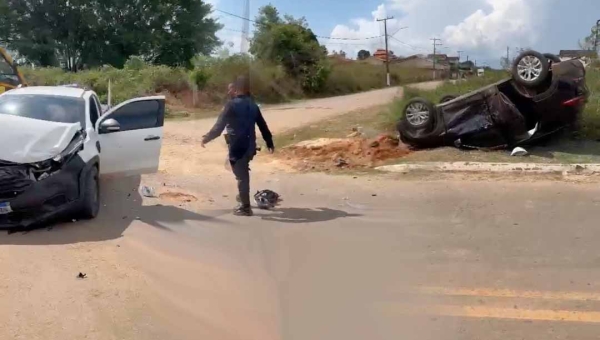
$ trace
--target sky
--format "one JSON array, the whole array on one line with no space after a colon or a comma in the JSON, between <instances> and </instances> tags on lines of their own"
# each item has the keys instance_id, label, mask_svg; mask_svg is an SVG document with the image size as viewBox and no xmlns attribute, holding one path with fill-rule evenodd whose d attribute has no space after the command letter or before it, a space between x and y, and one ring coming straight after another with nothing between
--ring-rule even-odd
<instances>
[{"instance_id":1,"label":"sky","mask_svg":"<svg viewBox=\"0 0 600 340\"><path fill-rule=\"evenodd\" d=\"M403 56L418 54L429 54L433 52L433 38L441 39L438 52L456 56L461 51L461 60L476 60L478 65L499 66L500 58L506 55L508 49L511 56L516 55L517 48L532 48L544 53L557 53L562 49L578 49L578 41L588 35L591 28L600 17L600 0L271 0L250 0L250 18L254 19L259 8L270 3L283 14L306 18L311 28L330 52L342 50L354 59L360 49L365 49L373 53L377 48L385 48L383 23L376 19L394 17L388 21L389 47L396 55ZM239 52L244 20L215 11L213 15L226 27L217 34L234 54ZM215 8L243 16L245 0L208 0Z\"/></svg>"}]
</instances>

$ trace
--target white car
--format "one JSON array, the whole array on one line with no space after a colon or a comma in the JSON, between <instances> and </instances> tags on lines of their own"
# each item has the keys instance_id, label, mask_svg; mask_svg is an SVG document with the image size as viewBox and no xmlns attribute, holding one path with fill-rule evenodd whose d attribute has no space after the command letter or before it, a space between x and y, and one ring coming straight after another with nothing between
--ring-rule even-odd
<instances>
[{"instance_id":1,"label":"white car","mask_svg":"<svg viewBox=\"0 0 600 340\"><path fill-rule=\"evenodd\" d=\"M124 176L157 172L163 134L165 111L165 98L161 96L135 98L103 111L97 95L92 91L81 88L55 86L51 87L25 87L12 90L0 95L0 229L32 228L49 219L65 213L88 219L96 217L100 209L99 192L99 175Z\"/></svg>"}]
</instances>

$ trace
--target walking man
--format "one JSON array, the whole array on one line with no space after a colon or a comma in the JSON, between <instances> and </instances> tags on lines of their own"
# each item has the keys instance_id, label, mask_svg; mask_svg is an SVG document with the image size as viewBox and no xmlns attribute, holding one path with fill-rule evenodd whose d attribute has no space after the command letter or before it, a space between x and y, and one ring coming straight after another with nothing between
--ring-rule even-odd
<instances>
[{"instance_id":1,"label":"walking man","mask_svg":"<svg viewBox=\"0 0 600 340\"><path fill-rule=\"evenodd\" d=\"M240 205L233 211L236 216L252 216L252 210L250 204L250 184L249 163L256 154L256 138L255 125L257 125L270 153L274 153L274 146L272 136L259 108L250 95L249 79L245 77L238 77L235 83L235 98L227 103L212 129L204 136L201 143L201 147L220 136L224 129L227 128L228 140L228 154L230 163L237 182Z\"/></svg>"}]
</instances>

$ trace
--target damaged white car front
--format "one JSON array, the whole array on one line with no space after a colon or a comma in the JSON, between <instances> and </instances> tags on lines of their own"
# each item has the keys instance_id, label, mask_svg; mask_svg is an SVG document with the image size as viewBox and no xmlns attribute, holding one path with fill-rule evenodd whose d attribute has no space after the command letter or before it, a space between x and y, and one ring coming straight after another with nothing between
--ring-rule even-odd
<instances>
[{"instance_id":1,"label":"damaged white car front","mask_svg":"<svg viewBox=\"0 0 600 340\"><path fill-rule=\"evenodd\" d=\"M2 142L0 149L0 228L28 227L38 222L47 220L63 212L72 211L83 212L81 194L85 188L85 176L89 174L90 160L93 156L93 152L83 153L88 134L82 125L85 121L85 102L82 98L47 95L12 95L8 92L0 97L0 138Z\"/></svg>"}]
</instances>

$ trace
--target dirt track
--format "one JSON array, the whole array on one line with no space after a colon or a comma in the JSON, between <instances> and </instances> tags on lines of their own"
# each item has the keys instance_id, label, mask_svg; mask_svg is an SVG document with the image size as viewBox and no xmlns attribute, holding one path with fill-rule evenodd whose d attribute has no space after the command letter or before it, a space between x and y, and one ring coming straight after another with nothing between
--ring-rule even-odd
<instances>
[{"instance_id":1,"label":"dirt track","mask_svg":"<svg viewBox=\"0 0 600 340\"><path fill-rule=\"evenodd\" d=\"M201 138L214 124L215 118L201 120L170 122L166 126L160 170L170 174L201 174L213 173L214 169L221 170L225 163L226 145L222 138L215 140L205 149L199 148ZM291 104L278 105L265 108L263 113L271 129L275 133L352 111L384 104L402 96L403 88L390 88L382 90L373 91L345 96L304 101ZM433 89L441 82L428 82L411 86L426 89Z\"/></svg>"},{"instance_id":2,"label":"dirt track","mask_svg":"<svg viewBox=\"0 0 600 340\"><path fill-rule=\"evenodd\" d=\"M192 196L186 193L186 178L203 177L212 188L211 192L230 192L233 188L230 174L224 171L225 147L221 139L203 149L199 145L201 135L208 131L215 119L194 121L167 122L160 175L146 177L143 182L157 186L168 200L144 200L136 191L140 184L140 178L124 181L103 183L103 212L96 221L63 224L49 231L43 230L26 234L0 235L0 339L181 339L185 338L236 339L244 332L254 339L276 339L280 333L275 296L266 281L252 281L257 272L237 270L237 263L213 249L220 242L193 244L183 236L157 236L157 230L164 230L163 223L176 223L190 232L204 220L219 226L219 215L229 214L229 209L206 216L195 214L192 210L210 207L217 197L204 197L199 189ZM402 88L392 88L342 97L313 100L264 108L264 114L274 132L297 126L354 110L383 104L402 94ZM234 254L248 245L227 242ZM246 265L257 266L261 259L249 257ZM75 278L80 271L88 275L84 280ZM252 318L247 317L253 307L259 312ZM214 314L214 306L219 306L220 313ZM417 85L430 88L434 83Z\"/></svg>"}]
</instances>

